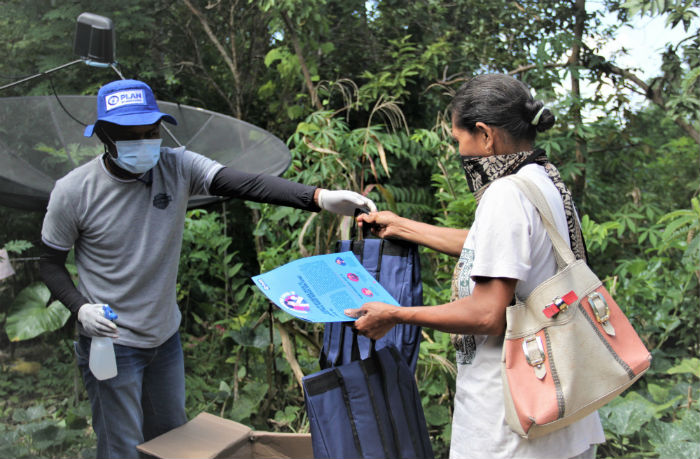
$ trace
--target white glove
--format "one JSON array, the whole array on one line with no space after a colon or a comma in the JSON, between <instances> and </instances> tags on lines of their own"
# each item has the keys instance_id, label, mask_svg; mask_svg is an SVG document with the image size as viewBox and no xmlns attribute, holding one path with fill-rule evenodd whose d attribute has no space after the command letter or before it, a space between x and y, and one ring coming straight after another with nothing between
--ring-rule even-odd
<instances>
[{"instance_id":1,"label":"white glove","mask_svg":"<svg viewBox=\"0 0 700 459\"><path fill-rule=\"evenodd\" d=\"M355 192L347 190L338 190L334 191L321 189L318 196L318 205L323 209L338 214L348 216L354 216L356 209L360 208L366 211L376 212L377 208L373 201Z\"/></svg>"},{"instance_id":2,"label":"white glove","mask_svg":"<svg viewBox=\"0 0 700 459\"><path fill-rule=\"evenodd\" d=\"M118 338L117 326L110 320L105 317L103 308L104 304L84 304L79 308L78 315L78 319L81 323L86 333L90 336L107 336L113 338Z\"/></svg>"}]
</instances>

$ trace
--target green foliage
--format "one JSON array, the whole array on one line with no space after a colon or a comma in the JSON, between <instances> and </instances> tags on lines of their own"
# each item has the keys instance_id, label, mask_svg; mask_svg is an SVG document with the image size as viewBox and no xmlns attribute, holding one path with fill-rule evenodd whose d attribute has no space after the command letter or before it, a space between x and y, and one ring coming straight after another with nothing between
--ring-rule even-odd
<instances>
[{"instance_id":1,"label":"green foliage","mask_svg":"<svg viewBox=\"0 0 700 459\"><path fill-rule=\"evenodd\" d=\"M89 403L84 392L75 394L72 382L77 370L71 345L64 341L43 341L42 337L33 342L33 346L22 350L22 357L37 364L37 371L27 372L18 372L11 363L6 362L6 356L0 355L1 368L0 375L0 417L4 420L0 426L0 456L16 458L47 457L95 457L94 438L89 427L91 416Z\"/></svg>"},{"instance_id":2,"label":"green foliage","mask_svg":"<svg viewBox=\"0 0 700 459\"><path fill-rule=\"evenodd\" d=\"M0 454L4 457L24 458L37 457L45 457L63 453L84 436L84 425L68 425L68 419L61 419L51 415L43 405L39 404L25 409L14 410L12 417L12 422L17 424L17 427L8 429L7 425L0 426ZM89 405L83 404L80 414L68 413L75 419L81 419L84 423L84 418L89 412Z\"/></svg>"},{"instance_id":3,"label":"green foliage","mask_svg":"<svg viewBox=\"0 0 700 459\"><path fill-rule=\"evenodd\" d=\"M607 442L598 449L607 456L638 456L650 451L655 457L694 458L700 454L700 406L698 402L700 395L700 361L696 358L685 359L664 371L657 370L653 382L647 381L646 387L633 391L628 391L625 395L615 399L599 411L606 432ZM671 363L662 355L657 355L661 362L652 365L657 368Z\"/></svg>"},{"instance_id":4,"label":"green foliage","mask_svg":"<svg viewBox=\"0 0 700 459\"><path fill-rule=\"evenodd\" d=\"M606 222L599 224L595 222L586 214L581 219L581 227L588 250L592 252L605 252L606 249L609 243L615 243L615 239L612 238L614 230L620 231L622 227L621 223L616 221Z\"/></svg>"},{"instance_id":5,"label":"green foliage","mask_svg":"<svg viewBox=\"0 0 700 459\"><path fill-rule=\"evenodd\" d=\"M435 457L444 457L448 456L451 435L452 399L454 392L456 369L454 362L454 350L450 342L449 334L425 329L421 344L416 376L418 383L428 429L431 436Z\"/></svg>"},{"instance_id":6,"label":"green foliage","mask_svg":"<svg viewBox=\"0 0 700 459\"><path fill-rule=\"evenodd\" d=\"M627 0L621 7L627 9L630 15L640 14L644 15L648 13L651 16L659 16L668 13L667 22L671 27L675 27L679 22L683 22L683 26L687 32L692 22L698 17L697 9L697 2L690 0Z\"/></svg>"},{"instance_id":7,"label":"green foliage","mask_svg":"<svg viewBox=\"0 0 700 459\"><path fill-rule=\"evenodd\" d=\"M187 410L190 418L202 411L208 411L265 430L283 428L296 431L304 428L305 421L298 417L290 418L299 409L290 411L289 406L303 406L298 392L288 390L288 386L294 383L287 361L279 356L280 335L276 331L270 335L268 304L258 295L252 292L248 279L249 275L243 262L237 261L238 253L228 251L232 241L219 212L200 210L189 211L186 218L178 286L178 296L183 314L183 346L186 358ZM277 208L281 215L273 218L278 220L292 209Z\"/></svg>"},{"instance_id":8,"label":"green foliage","mask_svg":"<svg viewBox=\"0 0 700 459\"><path fill-rule=\"evenodd\" d=\"M385 63L380 71L376 73L367 70L360 76L368 82L362 86L360 93L360 104L367 108L367 104L372 104L381 97L387 97L398 100L407 99L410 95L411 90L419 76L431 76L436 74L436 64L444 59L448 51L448 46L445 40L430 44L425 50L421 50L417 45L411 42L411 36L409 35L396 40L389 40L390 47L387 53Z\"/></svg>"},{"instance_id":9,"label":"green foliage","mask_svg":"<svg viewBox=\"0 0 700 459\"><path fill-rule=\"evenodd\" d=\"M221 218L221 214L200 209L187 212L179 270L178 294L177 298L187 315L193 302L196 303L196 309L191 309L196 314L209 318L211 322L229 317L232 312L239 308L251 289L246 280L245 272L240 272L245 264L239 260L239 252L228 250L232 243L232 237L227 235L226 224Z\"/></svg>"},{"instance_id":10,"label":"green foliage","mask_svg":"<svg viewBox=\"0 0 700 459\"><path fill-rule=\"evenodd\" d=\"M23 252L33 247L33 245L31 242L24 240L13 240L6 243L3 248L9 253L21 254Z\"/></svg>"},{"instance_id":11,"label":"green foliage","mask_svg":"<svg viewBox=\"0 0 700 459\"><path fill-rule=\"evenodd\" d=\"M47 306L50 295L48 288L42 283L35 283L26 287L19 293L10 307L5 324L5 331L11 341L21 341L30 339L45 333L60 329L66 322L70 316L70 311L57 300Z\"/></svg>"}]
</instances>

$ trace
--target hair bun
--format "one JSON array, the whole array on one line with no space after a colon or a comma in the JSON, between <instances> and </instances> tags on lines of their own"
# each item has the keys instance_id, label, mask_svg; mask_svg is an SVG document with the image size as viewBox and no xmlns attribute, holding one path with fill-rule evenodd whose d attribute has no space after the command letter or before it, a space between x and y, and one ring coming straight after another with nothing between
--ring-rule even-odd
<instances>
[{"instance_id":1,"label":"hair bun","mask_svg":"<svg viewBox=\"0 0 700 459\"><path fill-rule=\"evenodd\" d=\"M543 102L539 100L533 100L526 102L526 111L528 118L526 121L533 126L534 126L537 132L543 132L551 128L555 121L555 117L549 109L545 107Z\"/></svg>"},{"instance_id":2,"label":"hair bun","mask_svg":"<svg viewBox=\"0 0 700 459\"><path fill-rule=\"evenodd\" d=\"M554 125L555 121L555 117L552 113L548 108L544 107L540 116L538 122L535 127L538 132L543 132L549 129Z\"/></svg>"}]
</instances>

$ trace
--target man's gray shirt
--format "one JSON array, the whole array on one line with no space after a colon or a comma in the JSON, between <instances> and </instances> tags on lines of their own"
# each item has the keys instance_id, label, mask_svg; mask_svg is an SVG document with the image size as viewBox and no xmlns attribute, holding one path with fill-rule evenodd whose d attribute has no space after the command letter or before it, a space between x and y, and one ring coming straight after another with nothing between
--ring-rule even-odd
<instances>
[{"instance_id":1,"label":"man's gray shirt","mask_svg":"<svg viewBox=\"0 0 700 459\"><path fill-rule=\"evenodd\" d=\"M191 195L208 195L212 179L223 166L217 162L181 147L176 149L162 148L159 163L141 180L121 180L109 174L101 156L77 168L56 182L50 198L42 229L42 239L45 244L58 250L69 250L74 246L79 279L78 289L90 302L107 304L120 316L115 322L120 330L116 343L139 348L150 348L160 345L177 331L181 316L176 300L176 281L188 200Z\"/></svg>"}]
</instances>

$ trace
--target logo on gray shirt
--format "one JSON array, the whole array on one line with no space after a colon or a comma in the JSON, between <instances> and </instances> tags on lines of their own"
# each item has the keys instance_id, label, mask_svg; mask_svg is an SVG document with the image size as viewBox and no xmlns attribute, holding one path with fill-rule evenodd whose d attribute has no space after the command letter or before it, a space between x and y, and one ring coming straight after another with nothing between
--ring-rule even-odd
<instances>
[{"instance_id":1,"label":"logo on gray shirt","mask_svg":"<svg viewBox=\"0 0 700 459\"><path fill-rule=\"evenodd\" d=\"M172 198L169 194L163 193L159 193L154 197L153 202L153 206L159 209L164 209L168 207Z\"/></svg>"}]
</instances>

